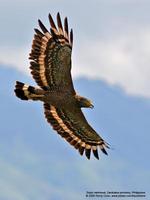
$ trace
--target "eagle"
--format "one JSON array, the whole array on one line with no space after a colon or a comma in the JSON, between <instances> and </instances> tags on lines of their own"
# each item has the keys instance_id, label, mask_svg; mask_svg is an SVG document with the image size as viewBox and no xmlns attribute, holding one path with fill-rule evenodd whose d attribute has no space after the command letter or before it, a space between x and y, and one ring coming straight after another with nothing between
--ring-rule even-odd
<instances>
[{"instance_id":1,"label":"eagle","mask_svg":"<svg viewBox=\"0 0 150 200\"><path fill-rule=\"evenodd\" d=\"M57 133L79 151L80 155L84 154L89 160L92 151L95 158L99 159L98 148L105 154L107 155L106 148L109 148L109 146L95 130L90 126L85 117L81 109L84 108L93 108L92 102L88 99L77 94L74 88L72 79L71 74L71 58L73 43L73 29L69 30L67 17L64 18L64 23L62 26L62 21L59 13L57 13L57 26L50 13L48 16L50 24L50 32L39 19L38 22L40 29L34 28L35 32L33 40L32 45L31 53L29 55L30 63L30 67L31 73L38 87L34 87L23 83L18 81L16 83L14 91L17 97L23 100L29 100L40 101L43 103L45 116L48 122Z\"/></svg>"}]
</instances>

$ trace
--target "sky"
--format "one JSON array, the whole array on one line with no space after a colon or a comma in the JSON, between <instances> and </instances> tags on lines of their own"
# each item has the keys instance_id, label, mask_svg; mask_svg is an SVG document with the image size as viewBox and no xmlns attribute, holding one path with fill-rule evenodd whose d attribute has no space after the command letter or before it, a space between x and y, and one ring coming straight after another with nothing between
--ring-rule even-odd
<instances>
[{"instance_id":1,"label":"sky","mask_svg":"<svg viewBox=\"0 0 150 200\"><path fill-rule=\"evenodd\" d=\"M84 109L84 113L87 119L94 129L109 143L111 148L108 152L108 157L99 151L100 160L96 160L91 154L91 160L87 160L85 156L81 157L77 151L66 142L54 131L51 128L44 118L43 107L39 102L24 102L16 98L13 91L16 79L28 83L32 83L32 79L20 72L10 67L1 65L0 76L0 85L4 85L0 90L1 101L0 108L1 112L0 119L1 123L0 130L0 199L5 200L11 199L14 200L39 200L43 199L48 200L55 199L80 200L85 199L86 191L96 191L101 192L106 191L123 192L142 191L146 192L146 200L150 197L149 185L150 175L149 148L150 138L149 134L150 128L149 120L150 116L150 103L146 99L127 95L124 91L117 87L113 87L100 80L90 80L86 78L79 78L74 81L76 90L81 94L91 99L94 104L94 109ZM126 198L132 200L132 198Z\"/></svg>"},{"instance_id":2,"label":"sky","mask_svg":"<svg viewBox=\"0 0 150 200\"><path fill-rule=\"evenodd\" d=\"M145 191L149 200L149 182L150 178L149 145L150 139L149 135L150 129L149 121L150 115L150 69L149 65L150 61L150 15L149 11L150 3L148 0L95 0L91 1L47 0L21 0L1 0L0 13L0 21L1 27L0 36L0 80L1 84L0 93L2 104L0 104L1 113L0 118L1 123L0 130L0 199L5 200L40 200L44 198L46 200L57 200L63 198L68 200L85 199L85 195L86 191L103 191L107 190L118 191ZM101 155L101 159L97 161L93 158L89 161L82 157L50 129L44 118L42 106L34 103L24 103L15 98L13 91L15 80L19 80L29 83L34 84L29 73L29 65L28 56L30 49L34 32L33 29L38 26L37 20L40 18L48 28L48 14L50 12L55 17L58 10L63 18L67 16L69 20L69 27L73 28L74 33L73 60L72 73L77 91L93 100L95 107L93 111L85 111L86 116L93 127L110 143L112 148L109 152L109 156Z\"/></svg>"}]
</instances>

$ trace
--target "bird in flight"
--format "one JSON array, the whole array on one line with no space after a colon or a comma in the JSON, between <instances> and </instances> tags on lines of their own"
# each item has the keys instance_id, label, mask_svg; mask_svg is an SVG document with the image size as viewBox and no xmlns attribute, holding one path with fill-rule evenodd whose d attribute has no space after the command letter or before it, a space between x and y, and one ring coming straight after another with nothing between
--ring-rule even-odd
<instances>
[{"instance_id":1,"label":"bird in flight","mask_svg":"<svg viewBox=\"0 0 150 200\"><path fill-rule=\"evenodd\" d=\"M69 31L67 18L64 19L64 26L62 23L59 12L57 15L57 27L51 15L48 16L50 24L50 32L47 29L39 19L38 21L40 29L34 29L35 31L31 52L29 55L30 63L30 67L31 73L35 81L39 87L33 87L18 81L16 81L15 90L14 90L17 97L23 100L28 100L41 101L44 106L44 113L48 123L50 123L54 130L67 141L78 150L81 155L85 154L88 159L90 159L91 151L92 151L94 156L99 160L98 148L107 155L105 148L109 148L108 144L103 140L89 124L86 119L81 109L82 108L93 108L92 102L86 98L81 96L77 94L74 88L71 75L71 57L73 42L73 33L72 29Z\"/></svg>"}]
</instances>

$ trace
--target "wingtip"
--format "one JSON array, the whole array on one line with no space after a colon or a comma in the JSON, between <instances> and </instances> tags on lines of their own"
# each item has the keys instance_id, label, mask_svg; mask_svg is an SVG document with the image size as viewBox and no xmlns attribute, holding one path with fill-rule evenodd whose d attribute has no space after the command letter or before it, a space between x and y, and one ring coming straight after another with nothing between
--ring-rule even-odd
<instances>
[{"instance_id":1,"label":"wingtip","mask_svg":"<svg viewBox=\"0 0 150 200\"><path fill-rule=\"evenodd\" d=\"M65 16L64 21L67 21L68 22L67 16Z\"/></svg>"},{"instance_id":2,"label":"wingtip","mask_svg":"<svg viewBox=\"0 0 150 200\"><path fill-rule=\"evenodd\" d=\"M104 149L106 148L101 148L101 150L104 154L108 156L108 154L106 150Z\"/></svg>"},{"instance_id":3,"label":"wingtip","mask_svg":"<svg viewBox=\"0 0 150 200\"><path fill-rule=\"evenodd\" d=\"M61 20L60 13L58 11L56 18L57 16L57 21L59 26L59 22L61 22Z\"/></svg>"},{"instance_id":4,"label":"wingtip","mask_svg":"<svg viewBox=\"0 0 150 200\"><path fill-rule=\"evenodd\" d=\"M60 17L60 12L57 12L57 17Z\"/></svg>"},{"instance_id":5,"label":"wingtip","mask_svg":"<svg viewBox=\"0 0 150 200\"><path fill-rule=\"evenodd\" d=\"M73 29L71 27L70 34L70 40L72 46L73 44Z\"/></svg>"},{"instance_id":6,"label":"wingtip","mask_svg":"<svg viewBox=\"0 0 150 200\"><path fill-rule=\"evenodd\" d=\"M49 12L48 17L51 18L52 18L51 14Z\"/></svg>"},{"instance_id":7,"label":"wingtip","mask_svg":"<svg viewBox=\"0 0 150 200\"><path fill-rule=\"evenodd\" d=\"M58 11L57 16L57 23L60 34L64 35L63 34L63 28L60 15Z\"/></svg>"},{"instance_id":8,"label":"wingtip","mask_svg":"<svg viewBox=\"0 0 150 200\"><path fill-rule=\"evenodd\" d=\"M64 27L67 34L68 36L68 20L66 16L64 19Z\"/></svg>"},{"instance_id":9,"label":"wingtip","mask_svg":"<svg viewBox=\"0 0 150 200\"><path fill-rule=\"evenodd\" d=\"M40 27L43 32L44 33L48 32L48 31L40 19L38 19L38 23Z\"/></svg>"},{"instance_id":10,"label":"wingtip","mask_svg":"<svg viewBox=\"0 0 150 200\"><path fill-rule=\"evenodd\" d=\"M49 21L53 20L52 15L49 13L48 15Z\"/></svg>"},{"instance_id":11,"label":"wingtip","mask_svg":"<svg viewBox=\"0 0 150 200\"><path fill-rule=\"evenodd\" d=\"M40 19L39 18L38 21L39 27L42 23Z\"/></svg>"},{"instance_id":12,"label":"wingtip","mask_svg":"<svg viewBox=\"0 0 150 200\"><path fill-rule=\"evenodd\" d=\"M93 153L96 159L99 160L99 157L97 149L95 151L93 148Z\"/></svg>"},{"instance_id":13,"label":"wingtip","mask_svg":"<svg viewBox=\"0 0 150 200\"><path fill-rule=\"evenodd\" d=\"M81 156L83 155L85 148L81 146L80 145L79 149L78 149Z\"/></svg>"},{"instance_id":14,"label":"wingtip","mask_svg":"<svg viewBox=\"0 0 150 200\"><path fill-rule=\"evenodd\" d=\"M85 149L85 154L88 160L89 159L90 161L91 150L92 149Z\"/></svg>"},{"instance_id":15,"label":"wingtip","mask_svg":"<svg viewBox=\"0 0 150 200\"><path fill-rule=\"evenodd\" d=\"M51 14L50 15L50 12L48 16L51 28L55 29L56 31L57 29L55 23Z\"/></svg>"}]
</instances>

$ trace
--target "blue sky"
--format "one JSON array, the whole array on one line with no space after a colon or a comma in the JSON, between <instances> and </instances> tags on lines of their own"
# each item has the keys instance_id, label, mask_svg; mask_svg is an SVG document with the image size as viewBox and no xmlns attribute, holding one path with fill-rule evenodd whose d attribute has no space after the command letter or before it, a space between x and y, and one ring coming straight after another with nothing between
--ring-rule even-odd
<instances>
[{"instance_id":1,"label":"blue sky","mask_svg":"<svg viewBox=\"0 0 150 200\"><path fill-rule=\"evenodd\" d=\"M150 17L149 10L150 2L145 0L141 1L129 0L117 0L103 1L105 0L83 1L56 0L42 1L28 0L24 1L14 0L15 1L2 0L0 10L1 37L0 38L0 81L2 86L0 90L0 94L2 103L0 106L1 112L0 119L1 123L0 132L1 141L0 146L0 199L5 200L10 199L14 200L67 199L85 199L85 193L87 190L92 191L96 190L101 191L109 190L116 191L130 191L134 190L147 192L147 199L149 199L150 162L149 161L150 126L149 122L150 116L150 69L149 65L150 45ZM13 91L15 80L20 80L31 84L35 84L29 75L28 62L28 54L30 50L33 34L33 28L37 27L37 19L39 18L48 26L48 21L47 16L50 11L54 17L59 10L63 17L68 16L69 20L69 25L73 28L74 32L73 67L72 73L75 80L75 85L78 92L93 100L95 106L95 110L85 110L86 117L93 127L111 144L112 148L109 152L109 156L100 154L101 158L98 162L93 158L89 161L82 157L56 134L51 129L44 118L43 109L41 105L34 102L30 103L22 102L15 98Z\"/></svg>"},{"instance_id":2,"label":"blue sky","mask_svg":"<svg viewBox=\"0 0 150 200\"><path fill-rule=\"evenodd\" d=\"M7 66L1 66L0 76L1 75L0 85L5 83L4 88L0 90L1 98L0 110L2 114L0 118L1 122L0 133L1 137L0 146L0 167L1 171L0 188L0 198L5 200L10 198L13 200L41 199L43 198L47 200L52 199L85 199L85 195L86 191L145 191L149 199L149 184L150 174L149 170L150 166L149 159L149 144L150 140L149 133L150 127L149 123L150 111L150 105L148 100L143 98L133 97L126 95L123 90L117 87L111 87L104 82L99 80L89 80L85 78L75 80L75 87L80 93L93 100L95 107L93 110L85 110L86 117L92 126L102 135L105 140L111 144L111 150L107 150L110 155L106 156L100 152L100 160L98 161L92 157L90 161L85 158L80 156L75 150L51 129L44 118L43 109L40 103L30 102L22 102L14 96L13 89L15 80L21 80L29 83L32 82L31 78Z\"/></svg>"}]
</instances>

